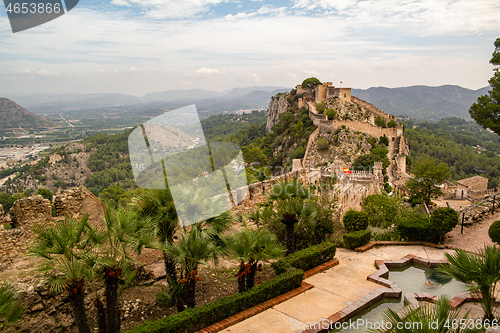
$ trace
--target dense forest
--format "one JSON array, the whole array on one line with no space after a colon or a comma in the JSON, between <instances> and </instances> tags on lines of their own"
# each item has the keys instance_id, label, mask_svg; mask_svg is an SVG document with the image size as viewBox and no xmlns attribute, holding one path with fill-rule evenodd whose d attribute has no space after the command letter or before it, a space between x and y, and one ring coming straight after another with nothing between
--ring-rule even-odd
<instances>
[{"instance_id":1,"label":"dense forest","mask_svg":"<svg viewBox=\"0 0 500 333\"><path fill-rule=\"evenodd\" d=\"M476 175L481 175L489 179L489 189L498 186L498 178L500 174L500 144L498 135L483 129L475 123L456 118L446 118L438 122L425 122L405 121L405 133L409 141L413 160L421 160L427 155L446 163L450 167L451 180L458 180Z\"/></svg>"}]
</instances>

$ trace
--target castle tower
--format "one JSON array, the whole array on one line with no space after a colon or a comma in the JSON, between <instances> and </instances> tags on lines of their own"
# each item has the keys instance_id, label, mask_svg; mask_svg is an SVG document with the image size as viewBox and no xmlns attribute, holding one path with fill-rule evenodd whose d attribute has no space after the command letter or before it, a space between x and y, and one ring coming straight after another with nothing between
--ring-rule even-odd
<instances>
[{"instance_id":1,"label":"castle tower","mask_svg":"<svg viewBox=\"0 0 500 333\"><path fill-rule=\"evenodd\" d=\"M382 177L383 171L382 173L383 168L382 166L382 162L374 162L373 173L376 177Z\"/></svg>"}]
</instances>

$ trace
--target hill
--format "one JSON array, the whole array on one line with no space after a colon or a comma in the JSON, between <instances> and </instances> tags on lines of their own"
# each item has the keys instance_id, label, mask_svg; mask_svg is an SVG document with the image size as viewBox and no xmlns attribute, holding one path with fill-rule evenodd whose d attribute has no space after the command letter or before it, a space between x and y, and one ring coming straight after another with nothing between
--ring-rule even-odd
<instances>
[{"instance_id":1,"label":"hill","mask_svg":"<svg viewBox=\"0 0 500 333\"><path fill-rule=\"evenodd\" d=\"M454 85L446 85L434 87L420 85L418 86L413 86L397 88L373 87L366 90L356 89L352 89L352 95L358 97L371 103L391 114L419 119L430 119L437 120L449 117L457 117L465 119L470 119L468 111L471 105L476 101L479 96L486 94L490 87L488 86L477 90L473 90Z\"/></svg>"},{"instance_id":2,"label":"hill","mask_svg":"<svg viewBox=\"0 0 500 333\"><path fill-rule=\"evenodd\" d=\"M49 121L41 116L35 114L28 111L14 102L6 98L0 98L0 118L1 130L4 130L12 128L17 128L21 127L24 129L45 128L50 127L54 124Z\"/></svg>"}]
</instances>

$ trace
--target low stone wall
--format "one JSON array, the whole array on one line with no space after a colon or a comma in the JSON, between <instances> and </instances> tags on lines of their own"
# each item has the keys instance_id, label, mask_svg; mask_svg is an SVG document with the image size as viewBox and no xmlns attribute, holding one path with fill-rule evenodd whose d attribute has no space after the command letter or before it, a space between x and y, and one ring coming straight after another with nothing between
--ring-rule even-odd
<instances>
[{"instance_id":1,"label":"low stone wall","mask_svg":"<svg viewBox=\"0 0 500 333\"><path fill-rule=\"evenodd\" d=\"M8 230L0 230L0 272L10 267L11 263L17 258L24 255L26 253L27 247L32 236L32 232L28 229L26 230L23 228L16 228Z\"/></svg>"},{"instance_id":2,"label":"low stone wall","mask_svg":"<svg viewBox=\"0 0 500 333\"><path fill-rule=\"evenodd\" d=\"M10 210L10 215L12 223L12 227L15 228L21 227L28 228L34 223L39 221L52 220L51 211L51 204L49 200L45 199L40 195L36 195L36 196L25 198L20 199L14 202L14 203Z\"/></svg>"},{"instance_id":3,"label":"low stone wall","mask_svg":"<svg viewBox=\"0 0 500 333\"><path fill-rule=\"evenodd\" d=\"M54 197L54 205L57 216L66 216L77 219L83 217L83 215L88 214L89 216L89 223L96 225L100 225L103 223L102 218L104 216L105 206L103 202L84 187L80 185L80 187L68 190Z\"/></svg>"}]
</instances>

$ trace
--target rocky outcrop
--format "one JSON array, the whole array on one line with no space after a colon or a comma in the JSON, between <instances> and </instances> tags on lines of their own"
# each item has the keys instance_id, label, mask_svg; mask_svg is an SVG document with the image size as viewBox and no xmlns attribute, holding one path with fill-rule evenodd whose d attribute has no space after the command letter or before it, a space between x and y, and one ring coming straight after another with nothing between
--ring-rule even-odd
<instances>
[{"instance_id":1,"label":"rocky outcrop","mask_svg":"<svg viewBox=\"0 0 500 333\"><path fill-rule=\"evenodd\" d=\"M4 212L3 207L0 203L0 221L2 221L4 216Z\"/></svg>"},{"instance_id":2,"label":"rocky outcrop","mask_svg":"<svg viewBox=\"0 0 500 333\"><path fill-rule=\"evenodd\" d=\"M78 219L87 214L89 215L89 223L96 225L102 224L102 217L104 216L105 206L103 202L84 187L80 185L80 187L68 190L54 197L54 207L56 212L56 216L69 216L67 217Z\"/></svg>"},{"instance_id":3,"label":"rocky outcrop","mask_svg":"<svg viewBox=\"0 0 500 333\"><path fill-rule=\"evenodd\" d=\"M268 117L266 127L266 132L268 133L272 131L273 126L277 123L279 119L279 115L287 111L290 106L286 98L288 94L279 94L272 97L269 105L268 112Z\"/></svg>"}]
</instances>

